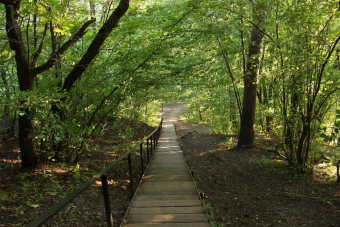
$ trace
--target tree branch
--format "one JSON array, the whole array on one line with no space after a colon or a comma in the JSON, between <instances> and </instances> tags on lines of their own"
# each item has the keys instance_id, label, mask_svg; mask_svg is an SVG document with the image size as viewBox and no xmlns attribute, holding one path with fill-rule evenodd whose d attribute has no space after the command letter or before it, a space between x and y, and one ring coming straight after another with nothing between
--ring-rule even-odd
<instances>
[{"instance_id":1,"label":"tree branch","mask_svg":"<svg viewBox=\"0 0 340 227\"><path fill-rule=\"evenodd\" d=\"M333 53L336 47L340 40L340 35L338 35L338 36L335 40L324 62L321 67L320 74L319 72L318 77L316 83L315 90L313 96L313 98L312 102L314 103L320 89L321 84L321 80L326 66L328 64L329 60Z\"/></svg>"},{"instance_id":2,"label":"tree branch","mask_svg":"<svg viewBox=\"0 0 340 227\"><path fill-rule=\"evenodd\" d=\"M48 23L46 23L45 26L42 39L41 40L40 44L36 52L33 56L32 62L31 64L31 68L32 68L36 67L37 61L42 51L42 48L46 38L48 27Z\"/></svg>"},{"instance_id":3,"label":"tree branch","mask_svg":"<svg viewBox=\"0 0 340 227\"><path fill-rule=\"evenodd\" d=\"M119 85L117 86L105 97L94 111L91 116L87 123L86 124L87 127L89 127L92 123L95 117L95 116L97 113L101 108L104 104L107 99L122 85Z\"/></svg>"},{"instance_id":4,"label":"tree branch","mask_svg":"<svg viewBox=\"0 0 340 227\"><path fill-rule=\"evenodd\" d=\"M118 23L121 18L127 11L129 7L129 0L120 0L119 4L110 17L104 24L94 39L85 53L82 58L68 75L65 79L63 89L67 91L71 89L73 85L81 76L85 71L89 65L99 52L101 47L106 39L114 28L118 26Z\"/></svg>"},{"instance_id":5,"label":"tree branch","mask_svg":"<svg viewBox=\"0 0 340 227\"><path fill-rule=\"evenodd\" d=\"M230 77L232 81L234 93L236 97L237 104L240 116L242 113L241 106L241 102L239 93L236 88L236 84L235 79L234 77L230 66L229 61L223 48L219 38L217 35L216 37L220 47L221 48L222 56L226 64L229 74Z\"/></svg>"},{"instance_id":6,"label":"tree branch","mask_svg":"<svg viewBox=\"0 0 340 227\"><path fill-rule=\"evenodd\" d=\"M19 1L17 0L0 0L0 3L7 5L13 5L17 3Z\"/></svg>"},{"instance_id":7,"label":"tree branch","mask_svg":"<svg viewBox=\"0 0 340 227\"><path fill-rule=\"evenodd\" d=\"M95 19L91 19L84 24L83 25L76 34L72 37L66 42L54 53L52 53L52 54L48 61L42 65L37 67L32 70L32 76L35 76L43 72L48 70L53 67L57 60L56 56L61 55L70 47L76 42L80 39L85 35L87 31L86 30L91 24L95 22Z\"/></svg>"}]
</instances>

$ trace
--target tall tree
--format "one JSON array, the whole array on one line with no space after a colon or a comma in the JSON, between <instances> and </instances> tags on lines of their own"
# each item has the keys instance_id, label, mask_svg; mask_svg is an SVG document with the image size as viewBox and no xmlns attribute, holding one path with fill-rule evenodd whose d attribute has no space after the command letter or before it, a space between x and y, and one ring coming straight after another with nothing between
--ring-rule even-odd
<instances>
[{"instance_id":1,"label":"tall tree","mask_svg":"<svg viewBox=\"0 0 340 227\"><path fill-rule=\"evenodd\" d=\"M242 109L240 131L238 141L237 148L242 148L253 144L255 135L254 128L256 108L256 99L258 82L258 78L260 71L260 67L262 47L264 37L264 33L267 17L266 7L263 3L259 3L253 2L253 21L250 41L248 51L248 56L244 78L244 88Z\"/></svg>"},{"instance_id":2,"label":"tall tree","mask_svg":"<svg viewBox=\"0 0 340 227\"><path fill-rule=\"evenodd\" d=\"M58 60L68 49L84 36L88 27L96 20L92 19L83 24L75 34L58 49L54 46L52 46L52 52L49 59L38 67L36 64L43 48L38 48L37 52L30 56L30 46L28 41L26 46L23 38L23 32L18 21L22 0L0 0L0 3L5 4L6 20L6 30L11 50L15 51L15 57L20 91L32 91L34 88L34 79L40 74L50 69L55 66ZM99 52L101 46L109 35L112 30L117 26L120 19L127 11L129 7L129 0L120 0L119 4L99 31L97 35L79 62L73 68L66 78L62 87L65 91L69 91L85 71L89 65ZM32 112L28 107L22 107L19 119L19 140L21 152L22 164L23 167L34 167L37 163L32 136ZM21 102L23 106L28 101L22 98ZM44 31L44 36L40 44L43 45L46 34ZM28 20L27 27L29 27L30 20ZM53 26L53 22L50 22L50 26ZM51 43L55 46L55 41ZM45 31L48 29L46 24Z\"/></svg>"}]
</instances>

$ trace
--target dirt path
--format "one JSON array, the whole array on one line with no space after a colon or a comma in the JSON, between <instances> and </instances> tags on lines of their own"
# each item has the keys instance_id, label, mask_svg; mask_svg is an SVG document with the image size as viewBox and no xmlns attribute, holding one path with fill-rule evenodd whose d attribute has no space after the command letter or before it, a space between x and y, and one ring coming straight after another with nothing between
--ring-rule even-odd
<instances>
[{"instance_id":1,"label":"dirt path","mask_svg":"<svg viewBox=\"0 0 340 227\"><path fill-rule=\"evenodd\" d=\"M164 115L163 115L165 120L173 121L175 122L179 120L180 116L184 114L186 111L186 107L184 103L182 102L173 102L173 103L164 107L163 112L164 110Z\"/></svg>"},{"instance_id":2,"label":"dirt path","mask_svg":"<svg viewBox=\"0 0 340 227\"><path fill-rule=\"evenodd\" d=\"M171 119L176 125L176 123L181 122L177 129L177 136L180 137L187 134L188 133L192 133L209 134L213 129L213 127L204 124L192 123L189 122L187 123L180 121L180 116L184 114L186 111L186 107L184 103L182 102L175 102L163 108L165 113L164 115L165 119Z\"/></svg>"},{"instance_id":3,"label":"dirt path","mask_svg":"<svg viewBox=\"0 0 340 227\"><path fill-rule=\"evenodd\" d=\"M179 120L178 114L183 114L185 110L184 103L176 103L167 107L168 116L174 118L179 142L191 169L194 173L195 180L198 188L201 192L208 209L213 216L216 226L306 226L310 227L331 226L340 226L340 185L329 180L322 182L313 180L308 176L299 174L297 170L287 166L270 153L256 149L252 149L233 152L228 150L236 145L234 138L223 135L215 135L207 134L212 128L204 124L186 123ZM258 139L256 146L263 147L275 145L276 141L270 138Z\"/></svg>"}]
</instances>

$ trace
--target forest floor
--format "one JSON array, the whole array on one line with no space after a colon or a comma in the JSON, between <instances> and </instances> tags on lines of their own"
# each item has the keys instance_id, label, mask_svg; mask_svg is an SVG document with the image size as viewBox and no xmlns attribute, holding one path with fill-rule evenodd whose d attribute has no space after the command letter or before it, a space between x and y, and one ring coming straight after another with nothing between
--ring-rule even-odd
<instances>
[{"instance_id":1,"label":"forest floor","mask_svg":"<svg viewBox=\"0 0 340 227\"><path fill-rule=\"evenodd\" d=\"M18 141L17 138L10 138L0 144L0 227L19 226L25 226L74 190L91 177L117 158L124 152L121 150L117 149L116 142L112 139L117 133L111 130L106 130L105 134L92 141L91 152L83 155L79 165L58 163L50 163L47 165L42 165L35 169L22 169L21 165ZM84 226L88 227L106 226L106 220L101 182L99 178L91 187L86 190L72 202L50 220L45 226L62 227L68 227ZM120 162L117 166L107 173L114 226L120 226L122 220L131 200L131 196L128 169L127 159ZM135 127L133 141L138 141L143 137L150 134L155 128L145 124L139 127ZM140 158L138 154L132 155L132 162L134 181L134 186L138 185L140 177Z\"/></svg>"},{"instance_id":2,"label":"forest floor","mask_svg":"<svg viewBox=\"0 0 340 227\"><path fill-rule=\"evenodd\" d=\"M213 128L205 124L189 123L176 118L175 124L179 141L190 167L193 172L196 183L211 218L216 226L306 226L310 227L329 226L340 226L340 185L335 183L335 177L319 170L315 172L314 178L308 175L300 174L298 170L287 166L276 154L266 151L265 149L280 149L281 141L275 138L262 136L256 138L256 146L264 149L250 149L237 151L233 150L237 138L233 136L211 134ZM18 143L15 137L0 144L0 227L15 226L24 226L80 185L94 174L120 155L112 145L112 137L115 132L108 131L105 135L93 141L96 149L83 157L80 165L52 164L42 166L34 170L25 170L20 168L20 163ZM106 226L105 213L102 194L101 183L98 181L48 222L47 226ZM114 226L119 226L131 199L130 193L127 161L123 161L118 167L108 174L110 189L110 196L114 222ZM175 103L165 108L165 112L170 111L176 111L175 115L179 116L185 112L185 105L181 103ZM140 175L139 156L135 155L133 161L133 168L136 186ZM147 134L154 129L146 125L138 129L136 134Z\"/></svg>"},{"instance_id":3,"label":"forest floor","mask_svg":"<svg viewBox=\"0 0 340 227\"><path fill-rule=\"evenodd\" d=\"M281 141L272 137L257 137L255 146L263 149L254 148L239 150L233 150L237 143L235 136L219 135L211 134L213 128L205 124L189 123L180 120L175 123L178 138L190 168L193 172L197 187L201 194L215 226L285 226L289 227L298 226L318 227L323 226L340 226L340 184L336 184L336 178L320 170L315 170L314 177L301 173L296 168L290 167L274 153L266 150L281 150ZM179 103L174 106L179 110L179 114L185 111L184 105Z\"/></svg>"}]
</instances>

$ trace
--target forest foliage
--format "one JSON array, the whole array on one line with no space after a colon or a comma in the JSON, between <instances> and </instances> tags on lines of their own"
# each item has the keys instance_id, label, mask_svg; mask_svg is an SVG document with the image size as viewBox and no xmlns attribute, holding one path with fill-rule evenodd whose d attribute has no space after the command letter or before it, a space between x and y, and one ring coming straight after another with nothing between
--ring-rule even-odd
<instances>
[{"instance_id":1,"label":"forest foliage","mask_svg":"<svg viewBox=\"0 0 340 227\"><path fill-rule=\"evenodd\" d=\"M1 124L5 132L1 135L17 133L18 122L27 128L30 124L23 124L20 119L31 123L30 133L22 140L21 149L30 149L36 161L27 166L35 166L37 161L56 160L76 163L84 152L88 152L89 140L102 132L107 120L113 120L115 127L119 128L123 119L142 121L163 100L182 99L186 101L189 111L189 118L214 125L217 133L238 134L243 105L244 79L248 77L247 64L254 58L261 59L257 76L253 83L256 87L256 111L254 129L256 134L266 133L281 137L285 155L290 164L297 163L308 168L312 159L324 144L337 147L340 134L340 111L338 107L340 63L340 6L338 0L235 0L201 1L185 0L178 1L158 0L115 1L97 0L81 1L47 0L20 1L0 0L0 18L8 18L0 21ZM253 31L263 36L263 43L257 56L248 55ZM29 80L22 82L20 63L21 58L26 58ZM266 25L260 28L255 20L257 13L266 14ZM109 30L102 30L110 23L110 18L116 19ZM21 36L19 41L13 38L11 29ZM81 63L89 54L94 57L85 64ZM102 42L95 53L90 51L98 44L98 38ZM15 23L9 27L10 11ZM30 137L32 147L24 146ZM119 11L121 5L129 8L125 11ZM19 55L17 43L24 51Z\"/></svg>"}]
</instances>

